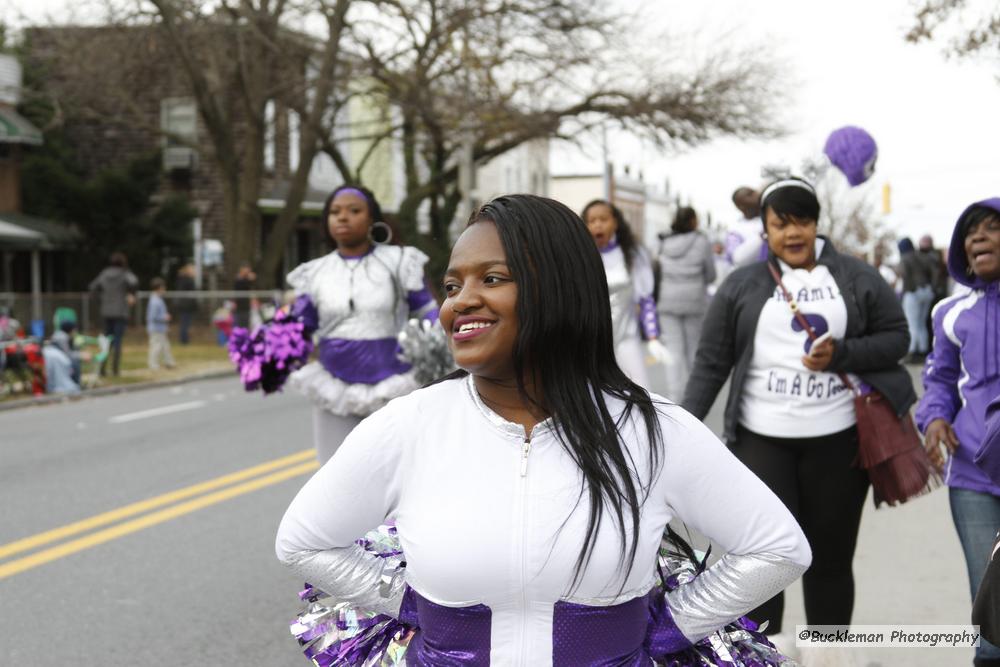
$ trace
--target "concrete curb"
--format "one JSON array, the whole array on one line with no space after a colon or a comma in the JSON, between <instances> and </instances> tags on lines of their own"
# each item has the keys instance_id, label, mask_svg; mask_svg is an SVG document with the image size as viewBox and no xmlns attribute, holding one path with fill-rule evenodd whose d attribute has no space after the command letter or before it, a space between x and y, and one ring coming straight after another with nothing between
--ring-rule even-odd
<instances>
[{"instance_id":1,"label":"concrete curb","mask_svg":"<svg viewBox=\"0 0 1000 667\"><path fill-rule=\"evenodd\" d=\"M235 369L220 370L171 379L101 387L85 390L78 394L70 395L63 394L57 395L46 395L18 400L0 402L0 412L18 409L84 400L90 398L173 386L191 382L229 377L236 377Z\"/></svg>"}]
</instances>

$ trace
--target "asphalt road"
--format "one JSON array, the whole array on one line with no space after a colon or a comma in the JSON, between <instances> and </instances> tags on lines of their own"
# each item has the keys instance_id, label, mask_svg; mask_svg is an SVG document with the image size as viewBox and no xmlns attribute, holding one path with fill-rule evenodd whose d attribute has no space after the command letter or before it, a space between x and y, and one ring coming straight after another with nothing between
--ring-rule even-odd
<instances>
[{"instance_id":1,"label":"asphalt road","mask_svg":"<svg viewBox=\"0 0 1000 667\"><path fill-rule=\"evenodd\" d=\"M286 628L297 607L298 580L275 561L272 542L280 515L308 475L308 469L288 479L262 486L157 523L4 577L4 568L70 540L63 539L0 559L0 662L4 667L74 665L110 667L150 663L173 666L305 664ZM312 459L310 407L297 396L244 395L236 380L217 380L0 414L0 551L17 540L300 452L305 453L287 465L247 478L266 481L277 472L308 466ZM80 532L72 539L86 539L104 529L155 514L155 510ZM162 505L168 509L219 491L194 489L191 498ZM238 480L219 489L236 489L247 481ZM142 413L180 407L165 414Z\"/></svg>"},{"instance_id":2,"label":"asphalt road","mask_svg":"<svg viewBox=\"0 0 1000 667\"><path fill-rule=\"evenodd\" d=\"M299 581L275 562L273 536L282 512L312 469L310 405L294 394L267 398L243 393L235 378L0 413L0 663L2 667L73 665L109 667L150 663L171 666L238 664L272 667L305 665L286 627L296 610ZM856 624L965 624L969 613L963 561L948 511L946 491L941 490L897 509L865 510L855 567L858 582ZM860 665L932 667L972 664L969 649L866 649L858 655ZM792 587L786 606L786 628L804 622L799 585ZM718 429L717 410L708 421Z\"/></svg>"}]
</instances>

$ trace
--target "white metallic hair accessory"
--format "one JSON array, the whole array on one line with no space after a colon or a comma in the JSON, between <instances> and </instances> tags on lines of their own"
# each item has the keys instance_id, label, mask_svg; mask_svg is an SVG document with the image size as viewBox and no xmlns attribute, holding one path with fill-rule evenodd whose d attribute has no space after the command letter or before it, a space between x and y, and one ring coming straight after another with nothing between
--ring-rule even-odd
<instances>
[{"instance_id":1,"label":"white metallic hair accessory","mask_svg":"<svg viewBox=\"0 0 1000 667\"><path fill-rule=\"evenodd\" d=\"M815 196L815 189L806 181L794 178L778 180L767 187L762 194L760 199L761 205L775 191L789 187L797 187L806 190Z\"/></svg>"}]
</instances>

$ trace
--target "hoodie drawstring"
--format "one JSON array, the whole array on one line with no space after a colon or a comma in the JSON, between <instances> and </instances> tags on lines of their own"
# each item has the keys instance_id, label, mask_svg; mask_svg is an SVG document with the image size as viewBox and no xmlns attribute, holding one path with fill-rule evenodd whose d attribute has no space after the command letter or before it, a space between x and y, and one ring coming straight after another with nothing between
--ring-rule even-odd
<instances>
[{"instance_id":1,"label":"hoodie drawstring","mask_svg":"<svg viewBox=\"0 0 1000 667\"><path fill-rule=\"evenodd\" d=\"M995 281L985 285L985 311L984 324L985 328L984 335L984 347L986 379L992 380L1000 376L1000 360L997 355L1000 351L1000 322L998 322L998 313L997 302L1000 298L1000 283Z\"/></svg>"}]
</instances>

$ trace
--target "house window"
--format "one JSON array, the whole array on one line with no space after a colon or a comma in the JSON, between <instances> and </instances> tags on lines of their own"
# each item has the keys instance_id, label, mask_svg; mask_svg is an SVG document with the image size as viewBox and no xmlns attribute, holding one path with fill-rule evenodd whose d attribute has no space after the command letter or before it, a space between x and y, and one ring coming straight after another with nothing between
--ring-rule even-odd
<instances>
[{"instance_id":1,"label":"house window","mask_svg":"<svg viewBox=\"0 0 1000 667\"><path fill-rule=\"evenodd\" d=\"M193 98L166 98L161 101L161 128L163 132L163 147L167 148L194 145L197 139L197 108Z\"/></svg>"}]
</instances>

